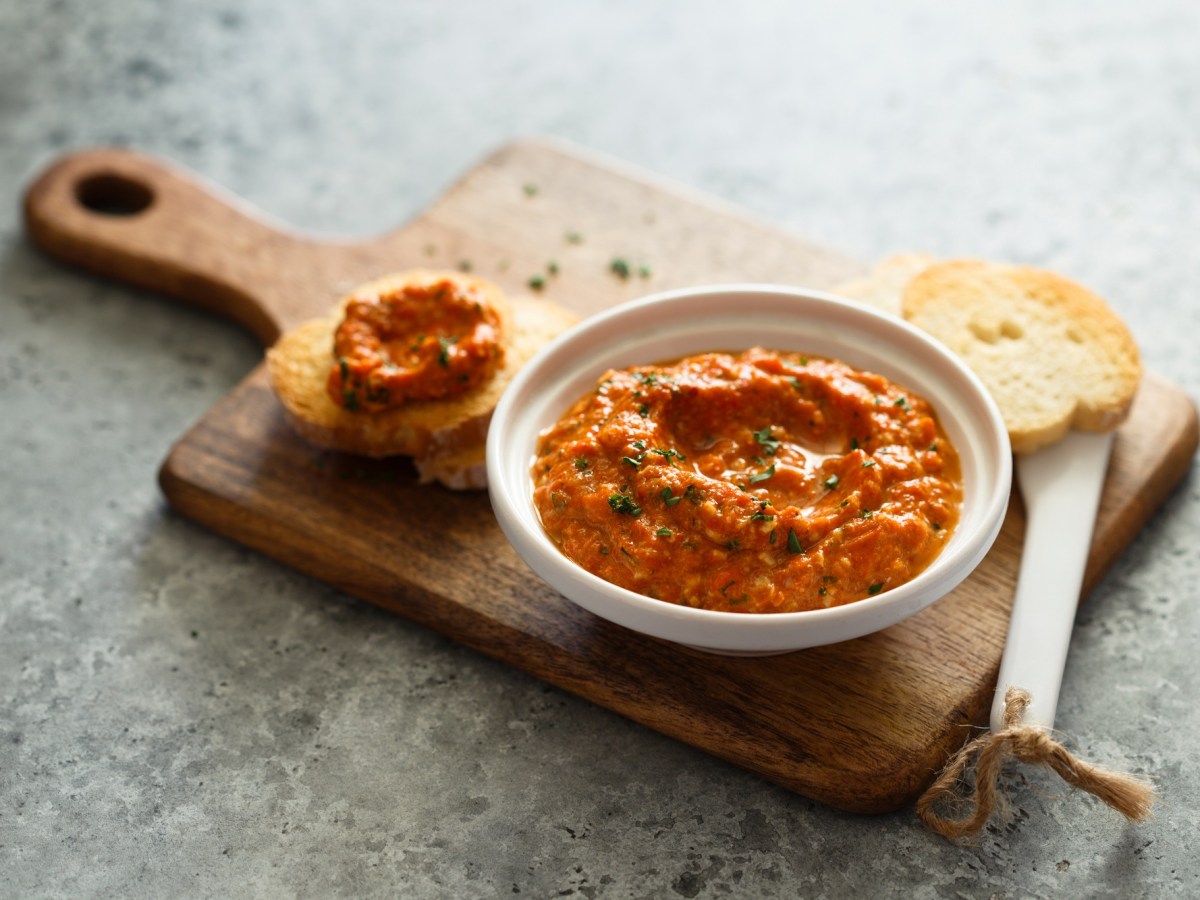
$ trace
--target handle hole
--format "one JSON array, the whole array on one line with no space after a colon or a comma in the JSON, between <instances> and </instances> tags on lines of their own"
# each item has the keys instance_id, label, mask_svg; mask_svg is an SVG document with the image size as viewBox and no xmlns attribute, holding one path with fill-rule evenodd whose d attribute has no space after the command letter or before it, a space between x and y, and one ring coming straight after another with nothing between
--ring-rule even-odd
<instances>
[{"instance_id":1,"label":"handle hole","mask_svg":"<svg viewBox=\"0 0 1200 900\"><path fill-rule=\"evenodd\" d=\"M154 194L150 187L142 183L115 174L98 174L83 179L75 185L75 195L80 204L89 210L106 216L132 216L141 213L151 205L154 199Z\"/></svg>"}]
</instances>

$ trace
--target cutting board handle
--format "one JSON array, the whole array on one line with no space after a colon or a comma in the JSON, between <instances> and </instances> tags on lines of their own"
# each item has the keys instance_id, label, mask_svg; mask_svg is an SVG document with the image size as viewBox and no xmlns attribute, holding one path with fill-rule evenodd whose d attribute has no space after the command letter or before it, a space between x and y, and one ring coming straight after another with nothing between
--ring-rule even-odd
<instances>
[{"instance_id":1,"label":"cutting board handle","mask_svg":"<svg viewBox=\"0 0 1200 900\"><path fill-rule=\"evenodd\" d=\"M104 276L178 298L239 322L268 346L292 319L287 297L278 291L279 275L312 241L265 220L261 214L195 176L152 157L122 149L100 148L70 153L50 165L27 190L24 203L25 224L34 242L46 253Z\"/></svg>"}]
</instances>

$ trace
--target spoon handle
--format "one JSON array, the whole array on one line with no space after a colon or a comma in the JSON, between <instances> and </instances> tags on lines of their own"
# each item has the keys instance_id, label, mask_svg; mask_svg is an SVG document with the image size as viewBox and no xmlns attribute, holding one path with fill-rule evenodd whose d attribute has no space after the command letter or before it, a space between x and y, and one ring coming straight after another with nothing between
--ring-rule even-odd
<instances>
[{"instance_id":1,"label":"spoon handle","mask_svg":"<svg viewBox=\"0 0 1200 900\"><path fill-rule=\"evenodd\" d=\"M991 727L994 732L1004 728L1005 694L1010 687L1024 688L1032 697L1021 723L1049 730L1053 728L1060 687L1091 540L1113 440L1112 433L1095 434L1072 431L1060 443L1017 458L1018 481L1026 509L1026 530L1017 588L991 714Z\"/></svg>"}]
</instances>

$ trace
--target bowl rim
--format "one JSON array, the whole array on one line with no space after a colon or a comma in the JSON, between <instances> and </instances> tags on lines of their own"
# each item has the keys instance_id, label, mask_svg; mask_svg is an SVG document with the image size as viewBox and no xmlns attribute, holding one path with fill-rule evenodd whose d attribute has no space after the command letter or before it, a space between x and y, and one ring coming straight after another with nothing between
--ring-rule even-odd
<instances>
[{"instance_id":1,"label":"bowl rim","mask_svg":"<svg viewBox=\"0 0 1200 900\"><path fill-rule=\"evenodd\" d=\"M936 602L970 574L990 549L1003 523L1012 481L1011 449L1000 411L979 378L943 344L903 319L828 292L766 283L730 283L698 286L658 292L617 305L589 317L553 339L522 367L504 392L493 415L486 450L489 496L503 532L526 563L567 599L611 621L660 638L716 652L735 653L780 652L859 636L884 628ZM945 406L948 396L967 396L977 416L979 440L972 451L989 450L993 476L980 490L974 533L959 538L958 532L933 562L913 579L880 594L839 606L813 610L755 614L699 609L652 598L605 581L563 555L544 532L532 501L532 451L525 457L517 479L512 455L524 451L527 445L514 446L511 431L529 397L565 392L553 373L583 367L580 350L589 347L589 356L619 356L663 338L662 333L612 342L616 330L684 304L713 302L715 298L740 299L763 304L801 302L805 310L820 309L833 321L853 320L858 331L884 330L889 348L929 354L929 366L942 368L958 381L939 396L930 396L927 386L920 391L935 407L944 428L947 424ZM538 431L552 423L574 399L572 395ZM813 641L797 632L806 629L830 637ZM687 327L697 328L719 316L707 316ZM964 470L964 514L967 510L967 474ZM711 351L737 348L712 346ZM954 427L965 424L956 416Z\"/></svg>"}]
</instances>

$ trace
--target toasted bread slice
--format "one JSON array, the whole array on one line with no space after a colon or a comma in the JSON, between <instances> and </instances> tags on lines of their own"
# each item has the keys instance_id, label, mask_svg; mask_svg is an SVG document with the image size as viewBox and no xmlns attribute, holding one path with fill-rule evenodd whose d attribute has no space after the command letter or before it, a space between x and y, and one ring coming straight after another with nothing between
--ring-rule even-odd
<instances>
[{"instance_id":1,"label":"toasted bread slice","mask_svg":"<svg viewBox=\"0 0 1200 900\"><path fill-rule=\"evenodd\" d=\"M416 457L414 461L418 474L420 483L427 484L437 482L448 488L456 490L470 490L485 489L487 485L486 458L486 443L480 443L445 453L433 453Z\"/></svg>"},{"instance_id":2,"label":"toasted bread slice","mask_svg":"<svg viewBox=\"0 0 1200 900\"><path fill-rule=\"evenodd\" d=\"M483 445L491 415L503 391L517 371L542 345L577 321L573 315L550 302L530 300L510 305L497 289L477 279L469 279L489 292L489 299L504 311L508 336L504 363L490 380L462 394L439 400L416 401L377 413L351 412L333 402L325 390L332 359L333 335L341 318L340 309L328 318L309 321L282 336L266 355L270 380L293 428L307 441L322 448L371 457L403 455L430 459ZM392 276L359 288L383 290L414 278L447 277L444 273L416 272ZM454 273L459 280L468 277Z\"/></svg>"},{"instance_id":3,"label":"toasted bread slice","mask_svg":"<svg viewBox=\"0 0 1200 900\"><path fill-rule=\"evenodd\" d=\"M1113 429L1128 415L1142 372L1137 346L1125 325L1100 298L1078 284L1054 273L1030 267L1002 265L979 261L953 261L933 264L909 280L903 291L902 312L906 319L942 341L976 372L1001 408L1015 452L1029 452L1060 440L1072 428L1095 433Z\"/></svg>"},{"instance_id":4,"label":"toasted bread slice","mask_svg":"<svg viewBox=\"0 0 1200 900\"><path fill-rule=\"evenodd\" d=\"M935 258L923 253L910 252L893 255L881 261L866 276L841 284L833 289L832 293L861 302L897 316L902 315L901 302L904 288L911 279L936 262Z\"/></svg>"}]
</instances>

